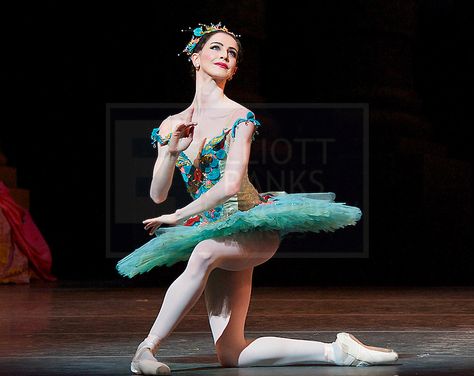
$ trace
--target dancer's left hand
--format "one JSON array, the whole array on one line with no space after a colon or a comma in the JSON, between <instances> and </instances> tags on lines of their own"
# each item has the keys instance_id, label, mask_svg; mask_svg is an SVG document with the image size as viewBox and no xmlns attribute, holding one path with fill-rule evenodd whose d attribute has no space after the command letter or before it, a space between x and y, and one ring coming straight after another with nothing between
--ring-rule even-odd
<instances>
[{"instance_id":1,"label":"dancer's left hand","mask_svg":"<svg viewBox=\"0 0 474 376\"><path fill-rule=\"evenodd\" d=\"M174 214L163 215L153 218L144 220L142 223L146 225L145 226L144 229L149 231L149 235L153 235L157 228L158 228L163 224L175 225L178 223L178 219L176 213L172 213Z\"/></svg>"}]
</instances>

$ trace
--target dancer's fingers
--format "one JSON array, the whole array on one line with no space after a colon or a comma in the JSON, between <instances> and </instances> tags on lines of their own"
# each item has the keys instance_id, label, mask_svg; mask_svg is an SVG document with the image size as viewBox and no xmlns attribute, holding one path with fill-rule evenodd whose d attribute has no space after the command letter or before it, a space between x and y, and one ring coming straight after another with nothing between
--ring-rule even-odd
<instances>
[{"instance_id":1,"label":"dancer's fingers","mask_svg":"<svg viewBox=\"0 0 474 376\"><path fill-rule=\"evenodd\" d=\"M151 222L147 224L146 225L144 228L146 230L152 227L157 225L157 223L155 222Z\"/></svg>"},{"instance_id":2,"label":"dancer's fingers","mask_svg":"<svg viewBox=\"0 0 474 376\"><path fill-rule=\"evenodd\" d=\"M153 226L147 226L149 227L145 227L145 230L149 232L151 235Z\"/></svg>"},{"instance_id":3,"label":"dancer's fingers","mask_svg":"<svg viewBox=\"0 0 474 376\"><path fill-rule=\"evenodd\" d=\"M153 235L158 227L160 227L160 225L155 225L157 226L153 226L149 233L149 235Z\"/></svg>"},{"instance_id":4,"label":"dancer's fingers","mask_svg":"<svg viewBox=\"0 0 474 376\"><path fill-rule=\"evenodd\" d=\"M182 132L184 129L185 131L186 125L185 123L180 123L182 124L178 124L174 130L174 132Z\"/></svg>"},{"instance_id":5,"label":"dancer's fingers","mask_svg":"<svg viewBox=\"0 0 474 376\"><path fill-rule=\"evenodd\" d=\"M194 128L197 123L193 123L191 124L187 127L183 133L184 138L185 137L189 137L192 134L194 133Z\"/></svg>"}]
</instances>

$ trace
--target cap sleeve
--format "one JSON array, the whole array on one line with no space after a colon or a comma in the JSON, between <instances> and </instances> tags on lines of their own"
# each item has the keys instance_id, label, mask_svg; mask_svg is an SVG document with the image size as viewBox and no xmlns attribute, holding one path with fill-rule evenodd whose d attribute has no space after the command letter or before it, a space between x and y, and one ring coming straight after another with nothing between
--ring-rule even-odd
<instances>
[{"instance_id":1,"label":"cap sleeve","mask_svg":"<svg viewBox=\"0 0 474 376\"><path fill-rule=\"evenodd\" d=\"M235 132L238 127L241 123L245 123L250 122L255 125L255 130L252 136L252 141L256 140L255 139L255 135L259 135L258 128L262 125L259 121L255 119L255 115L252 111L248 111L246 117L241 117L237 119L234 123L232 127L231 134L232 137L235 138Z\"/></svg>"},{"instance_id":2,"label":"cap sleeve","mask_svg":"<svg viewBox=\"0 0 474 376\"><path fill-rule=\"evenodd\" d=\"M164 121L159 127L153 129L150 137L152 141L151 143L155 149L157 147L156 145L157 141L161 146L166 145L167 145L172 135L172 132L169 132L166 136L162 137L159 133L161 125L163 125ZM168 120L169 116L168 118L165 120Z\"/></svg>"}]
</instances>

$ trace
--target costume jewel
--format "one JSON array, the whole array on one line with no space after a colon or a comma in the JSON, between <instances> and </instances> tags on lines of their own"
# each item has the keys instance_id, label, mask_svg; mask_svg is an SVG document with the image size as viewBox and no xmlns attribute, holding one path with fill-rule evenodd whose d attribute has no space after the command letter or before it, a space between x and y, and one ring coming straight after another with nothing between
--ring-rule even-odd
<instances>
[{"instance_id":1,"label":"costume jewel","mask_svg":"<svg viewBox=\"0 0 474 376\"><path fill-rule=\"evenodd\" d=\"M239 39L241 36L240 34L236 34L230 31L224 26L220 22L216 24L212 24L208 25L199 23L199 26L193 29L190 27L188 27L188 30L181 30L182 32L189 31L193 32L193 36L186 46L183 51L178 54L178 57L181 53L185 52L188 56L192 55L193 51L200 39L203 35L215 31L222 31L227 33Z\"/></svg>"}]
</instances>

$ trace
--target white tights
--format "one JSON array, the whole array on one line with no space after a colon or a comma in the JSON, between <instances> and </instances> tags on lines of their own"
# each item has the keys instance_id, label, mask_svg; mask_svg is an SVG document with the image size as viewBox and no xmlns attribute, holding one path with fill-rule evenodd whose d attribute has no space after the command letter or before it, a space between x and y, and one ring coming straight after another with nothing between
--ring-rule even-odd
<instances>
[{"instance_id":1,"label":"white tights","mask_svg":"<svg viewBox=\"0 0 474 376\"><path fill-rule=\"evenodd\" d=\"M334 343L326 343L315 341L284 338L271 336L254 339L246 339L244 335L245 321L250 301L253 269L273 256L279 244L278 236L267 232L260 235L241 234L232 238L210 239L199 243L194 250L183 273L171 284L166 293L159 313L150 331L148 339L154 343L153 353L158 349L163 340L167 338L204 292L209 320L219 361L224 366L244 367L261 365L272 366L320 362L334 363L340 361L339 357L343 356L339 347Z\"/></svg>"}]
</instances>

